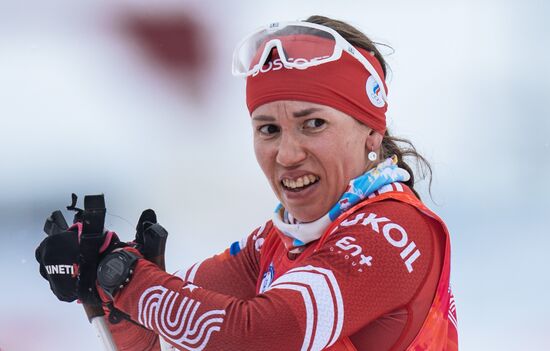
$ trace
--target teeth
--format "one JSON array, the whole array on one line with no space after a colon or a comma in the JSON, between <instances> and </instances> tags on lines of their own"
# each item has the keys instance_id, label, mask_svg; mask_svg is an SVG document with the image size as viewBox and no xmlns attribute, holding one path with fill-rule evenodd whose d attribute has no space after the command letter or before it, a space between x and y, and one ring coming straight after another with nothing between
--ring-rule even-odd
<instances>
[{"instance_id":1,"label":"teeth","mask_svg":"<svg viewBox=\"0 0 550 351\"><path fill-rule=\"evenodd\" d=\"M285 187L293 189L300 188L307 186L316 182L319 179L315 176L310 174L310 175L303 176L294 180L290 179L283 179L282 182Z\"/></svg>"}]
</instances>

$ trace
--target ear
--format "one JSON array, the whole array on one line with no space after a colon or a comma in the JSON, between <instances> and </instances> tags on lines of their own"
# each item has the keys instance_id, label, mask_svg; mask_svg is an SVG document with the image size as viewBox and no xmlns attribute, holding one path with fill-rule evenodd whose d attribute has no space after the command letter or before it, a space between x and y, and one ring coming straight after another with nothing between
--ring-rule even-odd
<instances>
[{"instance_id":1,"label":"ear","mask_svg":"<svg viewBox=\"0 0 550 351\"><path fill-rule=\"evenodd\" d=\"M383 138L383 135L376 131L371 129L367 137L366 142L366 147L369 152L372 151L378 152L381 146Z\"/></svg>"}]
</instances>

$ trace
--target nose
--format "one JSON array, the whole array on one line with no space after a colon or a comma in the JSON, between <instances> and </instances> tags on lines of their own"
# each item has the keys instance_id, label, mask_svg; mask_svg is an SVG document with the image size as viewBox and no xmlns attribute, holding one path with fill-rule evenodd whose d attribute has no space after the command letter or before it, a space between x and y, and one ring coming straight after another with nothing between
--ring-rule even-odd
<instances>
[{"instance_id":1,"label":"nose","mask_svg":"<svg viewBox=\"0 0 550 351\"><path fill-rule=\"evenodd\" d=\"M278 146L277 155L276 159L277 163L285 167L290 167L298 165L303 162L307 158L307 154L297 137L289 133L283 133L281 136L279 145Z\"/></svg>"}]
</instances>

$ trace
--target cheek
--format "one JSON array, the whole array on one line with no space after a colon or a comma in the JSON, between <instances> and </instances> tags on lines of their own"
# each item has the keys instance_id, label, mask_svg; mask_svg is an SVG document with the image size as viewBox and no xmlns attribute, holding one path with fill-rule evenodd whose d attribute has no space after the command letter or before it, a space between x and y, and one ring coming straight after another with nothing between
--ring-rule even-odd
<instances>
[{"instance_id":1,"label":"cheek","mask_svg":"<svg viewBox=\"0 0 550 351\"><path fill-rule=\"evenodd\" d=\"M341 142L331 144L330 149L326 150L325 155L332 155L330 163L331 162L334 170L339 169L340 176L344 178L340 181L344 181L347 185L348 181L364 172L366 165L365 159L366 155L364 141L360 138L350 135L350 136L340 138Z\"/></svg>"},{"instance_id":2,"label":"cheek","mask_svg":"<svg viewBox=\"0 0 550 351\"><path fill-rule=\"evenodd\" d=\"M357 140L355 141L350 141L346 148L346 149L351 151L349 152L350 162L349 160L351 166L352 164L354 169L359 169L363 170L366 165L366 159L367 151L365 143L363 140Z\"/></svg>"},{"instance_id":3,"label":"cheek","mask_svg":"<svg viewBox=\"0 0 550 351\"><path fill-rule=\"evenodd\" d=\"M270 147L264 142L255 138L254 143L254 150L257 161L260 167L263 171L265 175L269 178L269 174L272 167L272 163L274 162L274 154Z\"/></svg>"}]
</instances>

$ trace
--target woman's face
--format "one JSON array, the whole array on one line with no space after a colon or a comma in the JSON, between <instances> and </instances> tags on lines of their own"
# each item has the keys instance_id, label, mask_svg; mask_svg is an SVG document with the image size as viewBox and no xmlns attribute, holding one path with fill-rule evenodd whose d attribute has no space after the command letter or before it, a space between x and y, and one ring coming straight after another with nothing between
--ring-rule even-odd
<instances>
[{"instance_id":1,"label":"woman's face","mask_svg":"<svg viewBox=\"0 0 550 351\"><path fill-rule=\"evenodd\" d=\"M348 115L328 106L306 102L285 100L268 103L257 108L252 114L252 121L254 132L254 146L257 159L275 194L288 211L298 220L304 222L313 221L325 215L339 199L345 190L350 180L362 174L367 168L367 153L373 149L368 147L373 134L370 129Z\"/></svg>"}]
</instances>

